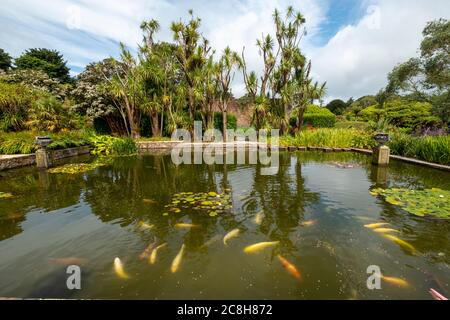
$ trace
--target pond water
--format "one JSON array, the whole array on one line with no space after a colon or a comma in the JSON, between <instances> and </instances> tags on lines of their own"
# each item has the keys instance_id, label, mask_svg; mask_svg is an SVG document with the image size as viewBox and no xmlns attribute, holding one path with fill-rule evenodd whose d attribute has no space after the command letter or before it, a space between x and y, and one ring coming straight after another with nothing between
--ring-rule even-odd
<instances>
[{"instance_id":1,"label":"pond water","mask_svg":"<svg viewBox=\"0 0 450 320\"><path fill-rule=\"evenodd\" d=\"M394 162L386 169L371 166L369 156L351 153L329 154L317 152L281 153L279 173L269 176L261 175L261 165L174 165L169 155L144 155L116 158L109 165L81 174L54 174L29 168L0 172L0 192L10 192L14 197L0 200L0 297L159 299L431 299L428 289L433 288L446 296L450 296L450 222L416 217L370 194L370 188L405 187L413 189L433 188L450 189L450 173ZM368 290L367 285L367 268L372 265L379 266L384 276L404 279L409 285L399 286L383 280L379 290ZM415 253L363 225L383 221L398 231L395 235L415 248ZM71 264L81 265L81 290L68 290L66 286L66 267ZM154 264L139 258L149 244L156 241L157 245L168 243L158 250ZM229 205L210 216L212 210L195 208L206 198L206 206L211 205L210 197L217 197L220 206ZM254 253L243 252L248 245L267 241L279 243ZM300 281L284 268L278 257L282 257L294 265L300 274ZM119 277L114 268L114 259L120 257L127 280ZM171 265L184 243L184 250L176 272L171 272ZM224 246L223 236L237 227L241 232ZM91 157L80 157L70 162L93 161ZM179 223L194 224L194 227L180 227Z\"/></svg>"}]
</instances>

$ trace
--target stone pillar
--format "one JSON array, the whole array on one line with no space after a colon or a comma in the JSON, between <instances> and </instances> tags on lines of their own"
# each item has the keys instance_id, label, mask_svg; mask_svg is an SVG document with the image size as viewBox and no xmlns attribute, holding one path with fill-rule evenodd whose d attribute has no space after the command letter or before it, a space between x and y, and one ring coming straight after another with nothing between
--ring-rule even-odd
<instances>
[{"instance_id":1,"label":"stone pillar","mask_svg":"<svg viewBox=\"0 0 450 320\"><path fill-rule=\"evenodd\" d=\"M385 166L389 165L390 151L389 147L382 145L384 146L380 146L373 149L372 163L376 165Z\"/></svg>"},{"instance_id":2,"label":"stone pillar","mask_svg":"<svg viewBox=\"0 0 450 320\"><path fill-rule=\"evenodd\" d=\"M35 140L36 145L38 145L38 149L35 154L36 156L36 163L38 168L49 168L51 165L51 159L48 152L46 148L52 141L50 137L45 136L43 137L36 137Z\"/></svg>"},{"instance_id":3,"label":"stone pillar","mask_svg":"<svg viewBox=\"0 0 450 320\"><path fill-rule=\"evenodd\" d=\"M36 156L36 163L38 168L49 168L51 165L51 163L49 155L47 151L48 150L41 148L43 149L38 149L35 154Z\"/></svg>"}]
</instances>

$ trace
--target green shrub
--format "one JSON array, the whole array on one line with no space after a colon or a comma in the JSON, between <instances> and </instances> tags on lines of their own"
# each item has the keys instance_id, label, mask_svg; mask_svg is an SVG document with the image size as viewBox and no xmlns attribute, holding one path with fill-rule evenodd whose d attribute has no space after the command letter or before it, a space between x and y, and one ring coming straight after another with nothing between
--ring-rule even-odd
<instances>
[{"instance_id":1,"label":"green shrub","mask_svg":"<svg viewBox=\"0 0 450 320\"><path fill-rule=\"evenodd\" d=\"M25 154L34 153L37 148L34 141L36 136L50 136L53 141L48 147L51 150L63 149L68 148L89 145L90 143L89 138L91 134L87 131L81 130L83 131L75 131L55 133L42 132L26 131L18 132L0 133L0 154Z\"/></svg>"},{"instance_id":2,"label":"green shrub","mask_svg":"<svg viewBox=\"0 0 450 320\"><path fill-rule=\"evenodd\" d=\"M440 119L432 115L432 105L428 103L424 102L411 101L396 99L398 100L393 100L386 103L384 108L382 109L375 105L368 107L360 112L359 115L363 120L377 122L382 119L388 120L390 124L398 127L411 129L412 130L420 128L433 127L439 127L441 123Z\"/></svg>"},{"instance_id":3,"label":"green shrub","mask_svg":"<svg viewBox=\"0 0 450 320\"><path fill-rule=\"evenodd\" d=\"M130 138L121 138L105 135L95 135L90 138L90 142L93 147L91 153L95 155L128 155L133 154L137 152L137 146L134 140Z\"/></svg>"},{"instance_id":4,"label":"green shrub","mask_svg":"<svg viewBox=\"0 0 450 320\"><path fill-rule=\"evenodd\" d=\"M335 126L336 121L336 117L330 110L314 105L309 105L306 110L304 114L304 118L303 125L310 125L317 128L331 128Z\"/></svg>"},{"instance_id":5,"label":"green shrub","mask_svg":"<svg viewBox=\"0 0 450 320\"><path fill-rule=\"evenodd\" d=\"M0 81L0 131L17 131L23 129L24 127L27 116L27 111L31 106L36 97L33 91L22 85L5 83Z\"/></svg>"},{"instance_id":6,"label":"green shrub","mask_svg":"<svg viewBox=\"0 0 450 320\"><path fill-rule=\"evenodd\" d=\"M237 119L235 115L230 113L227 113L227 128L236 130L237 128ZM221 132L223 128L222 113L220 112L215 112L214 115L214 128L220 130Z\"/></svg>"}]
</instances>

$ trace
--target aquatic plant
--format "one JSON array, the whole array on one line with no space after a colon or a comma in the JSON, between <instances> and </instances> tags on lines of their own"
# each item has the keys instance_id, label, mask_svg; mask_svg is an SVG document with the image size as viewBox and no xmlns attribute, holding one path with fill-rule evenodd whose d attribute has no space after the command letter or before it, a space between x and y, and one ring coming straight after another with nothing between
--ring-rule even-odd
<instances>
[{"instance_id":1,"label":"aquatic plant","mask_svg":"<svg viewBox=\"0 0 450 320\"><path fill-rule=\"evenodd\" d=\"M391 189L372 189L371 194L375 196L380 196L387 202L393 205L401 207L404 210L414 215L422 217L429 216L445 219L450 219L450 191L438 189L437 188L421 190L416 190L393 188Z\"/></svg>"},{"instance_id":2,"label":"aquatic plant","mask_svg":"<svg viewBox=\"0 0 450 320\"><path fill-rule=\"evenodd\" d=\"M0 192L0 199L4 199L11 198L14 196L10 193L4 192Z\"/></svg>"},{"instance_id":3,"label":"aquatic plant","mask_svg":"<svg viewBox=\"0 0 450 320\"><path fill-rule=\"evenodd\" d=\"M107 165L110 162L105 158L100 158L95 161L91 163L82 163L68 164L58 167L49 169L48 172L53 174L57 173L68 174L75 174L87 172L95 169L99 167Z\"/></svg>"},{"instance_id":4,"label":"aquatic plant","mask_svg":"<svg viewBox=\"0 0 450 320\"><path fill-rule=\"evenodd\" d=\"M186 192L182 192L174 195L170 204L165 205L168 211L174 213L179 213L186 209L199 211L206 212L212 217L216 216L221 213L223 213L232 208L231 194L225 193L220 194L215 192L201 193ZM164 215L168 215L168 212L162 214Z\"/></svg>"}]
</instances>

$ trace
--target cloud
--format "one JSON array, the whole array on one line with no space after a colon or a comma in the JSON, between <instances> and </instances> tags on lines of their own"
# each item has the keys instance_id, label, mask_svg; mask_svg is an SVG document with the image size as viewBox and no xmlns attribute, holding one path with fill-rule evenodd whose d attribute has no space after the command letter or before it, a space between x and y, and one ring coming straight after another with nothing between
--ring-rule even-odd
<instances>
[{"instance_id":1,"label":"cloud","mask_svg":"<svg viewBox=\"0 0 450 320\"><path fill-rule=\"evenodd\" d=\"M367 12L356 24L343 26L323 47L309 47L307 52L313 63L313 73L319 80L328 82L329 95L328 99L358 97L368 94L373 94L386 85L386 77L395 65L417 55L422 37L422 30L427 22L442 17L450 17L450 6L447 0L436 0L432 2L424 0L409 1L405 0L380 0L367 3Z\"/></svg>"},{"instance_id":2,"label":"cloud","mask_svg":"<svg viewBox=\"0 0 450 320\"><path fill-rule=\"evenodd\" d=\"M272 13L275 8L283 10L291 3L304 14L307 21L308 35L302 44L302 48L313 63L314 77L328 83L329 99L336 97L342 98L355 97L375 92L385 85L387 73L398 63L416 54L420 42L422 29L427 21L441 17L450 16L450 7L447 0L434 0L432 4L425 0L408 1L404 0L365 0L359 3L352 0L339 0L340 11L335 9L337 5L329 0L304 0L300 1L278 0L240 0L218 1L196 0L185 1L165 0L135 0L126 2L105 0L3 0L0 15L0 46L16 57L26 49L32 47L45 47L59 50L63 53L74 74L81 71L87 63L118 55L118 43L122 42L134 50L141 39L140 22L145 19L155 18L160 21L161 29L157 36L158 40L171 41L170 23L175 20L188 18L187 10L192 8L195 14L202 18L201 32L208 38L219 55L227 45L240 53L244 45L249 68L256 71L261 70L261 61L255 43L262 33L272 33ZM233 87L236 97L246 92L241 75L237 73ZM348 17L343 18L343 12L352 12L351 22ZM359 17L360 8L367 10Z\"/></svg>"}]
</instances>

